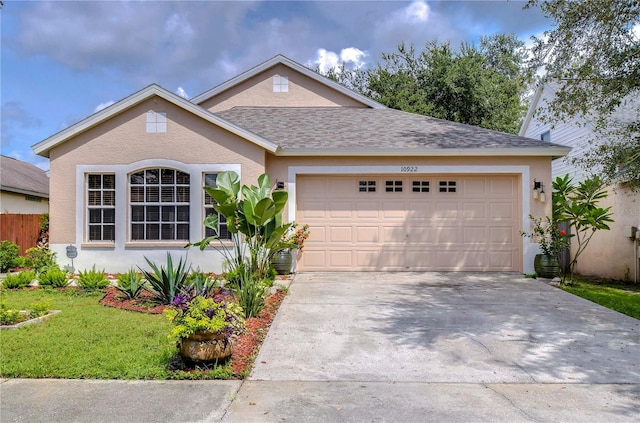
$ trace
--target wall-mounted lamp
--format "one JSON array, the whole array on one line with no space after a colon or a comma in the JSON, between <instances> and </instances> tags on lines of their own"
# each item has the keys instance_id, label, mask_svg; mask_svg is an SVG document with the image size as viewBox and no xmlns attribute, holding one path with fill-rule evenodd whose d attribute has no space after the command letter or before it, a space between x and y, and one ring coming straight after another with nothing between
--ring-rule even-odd
<instances>
[{"instance_id":1,"label":"wall-mounted lamp","mask_svg":"<svg viewBox=\"0 0 640 423\"><path fill-rule=\"evenodd\" d=\"M539 194L539 201L543 203L545 202L546 198L543 186L543 184L541 184L541 190Z\"/></svg>"},{"instance_id":2,"label":"wall-mounted lamp","mask_svg":"<svg viewBox=\"0 0 640 423\"><path fill-rule=\"evenodd\" d=\"M285 183L280 181L276 181L276 190L284 190L285 188Z\"/></svg>"},{"instance_id":3,"label":"wall-mounted lamp","mask_svg":"<svg viewBox=\"0 0 640 423\"><path fill-rule=\"evenodd\" d=\"M543 183L540 181L536 181L534 178L533 197L535 199L537 199L542 202L545 202L546 198L545 191L544 193Z\"/></svg>"}]
</instances>

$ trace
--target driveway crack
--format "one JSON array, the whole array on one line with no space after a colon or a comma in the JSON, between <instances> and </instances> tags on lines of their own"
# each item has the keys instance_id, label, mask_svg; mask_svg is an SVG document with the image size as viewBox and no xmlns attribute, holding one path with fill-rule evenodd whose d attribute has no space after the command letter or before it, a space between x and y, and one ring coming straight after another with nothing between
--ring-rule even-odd
<instances>
[{"instance_id":1,"label":"driveway crack","mask_svg":"<svg viewBox=\"0 0 640 423\"><path fill-rule=\"evenodd\" d=\"M498 391L489 385L485 384L483 384L484 387L490 390L503 398L507 401L516 409L532 421L537 422L541 421L535 418L522 408L516 404L513 400L503 393Z\"/></svg>"}]
</instances>

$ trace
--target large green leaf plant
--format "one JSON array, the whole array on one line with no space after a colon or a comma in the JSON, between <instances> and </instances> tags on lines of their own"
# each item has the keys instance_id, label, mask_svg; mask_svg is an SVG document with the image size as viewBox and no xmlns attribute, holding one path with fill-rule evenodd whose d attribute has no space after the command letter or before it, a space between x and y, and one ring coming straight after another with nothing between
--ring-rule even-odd
<instances>
[{"instance_id":1,"label":"large green leaf plant","mask_svg":"<svg viewBox=\"0 0 640 423\"><path fill-rule=\"evenodd\" d=\"M282 223L282 212L288 200L288 192L272 190L269 176L263 173L258 179L258 186L241 186L238 174L232 171L226 171L218 174L215 187L204 187L205 191L214 199L213 209L217 212L206 217L204 225L213 230L214 235L193 244L203 250L214 241L219 241L221 249L231 272L236 272L263 280L268 274L272 257L278 251L290 247L284 240L284 236L291 225ZM219 215L226 219L228 230L231 234L233 247L229 247L220 239L219 226Z\"/></svg>"}]
</instances>

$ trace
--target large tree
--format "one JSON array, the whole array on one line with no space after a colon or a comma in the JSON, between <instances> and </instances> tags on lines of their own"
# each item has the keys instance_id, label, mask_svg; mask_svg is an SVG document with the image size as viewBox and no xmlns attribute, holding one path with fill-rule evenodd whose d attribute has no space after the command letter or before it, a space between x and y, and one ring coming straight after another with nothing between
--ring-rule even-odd
<instances>
[{"instance_id":1,"label":"large tree","mask_svg":"<svg viewBox=\"0 0 640 423\"><path fill-rule=\"evenodd\" d=\"M522 66L524 59L524 44L512 35L501 34L482 38L479 46L464 43L456 51L447 43L428 42L419 54L413 46L400 45L395 53L382 53L382 62L372 69L351 71L340 69L330 72L328 76L392 108L511 133L517 133L525 107L522 97L527 81L527 75Z\"/></svg>"},{"instance_id":2,"label":"large tree","mask_svg":"<svg viewBox=\"0 0 640 423\"><path fill-rule=\"evenodd\" d=\"M572 120L594 125L596 136L590 141L592 146L584 157L578 158L576 162L587 169L597 171L609 182L624 182L634 189L640 189L640 71L640 0L530 0L526 7L539 7L546 16L554 20L555 26L539 38L534 38L532 69L543 70L543 81L555 81L559 88L556 98L548 105L543 116L548 122Z\"/></svg>"}]
</instances>

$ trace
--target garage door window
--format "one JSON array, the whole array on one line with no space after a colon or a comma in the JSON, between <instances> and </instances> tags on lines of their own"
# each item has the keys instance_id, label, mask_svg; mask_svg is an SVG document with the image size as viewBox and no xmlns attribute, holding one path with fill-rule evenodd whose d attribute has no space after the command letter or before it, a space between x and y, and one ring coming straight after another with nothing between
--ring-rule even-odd
<instances>
[{"instance_id":1,"label":"garage door window","mask_svg":"<svg viewBox=\"0 0 640 423\"><path fill-rule=\"evenodd\" d=\"M386 181L385 186L385 191L388 192L402 192L403 190L402 185L402 181L400 180L397 180L393 181Z\"/></svg>"},{"instance_id":2,"label":"garage door window","mask_svg":"<svg viewBox=\"0 0 640 423\"><path fill-rule=\"evenodd\" d=\"M430 184L429 181L413 181L412 184L412 191L415 192L419 192L428 193L430 188Z\"/></svg>"},{"instance_id":3,"label":"garage door window","mask_svg":"<svg viewBox=\"0 0 640 423\"><path fill-rule=\"evenodd\" d=\"M444 193L448 192L449 193L455 193L456 191L456 181L440 181L439 184L439 192Z\"/></svg>"},{"instance_id":4,"label":"garage door window","mask_svg":"<svg viewBox=\"0 0 640 423\"><path fill-rule=\"evenodd\" d=\"M358 186L358 191L361 192L375 192L376 190L376 181L368 180L360 180Z\"/></svg>"}]
</instances>

